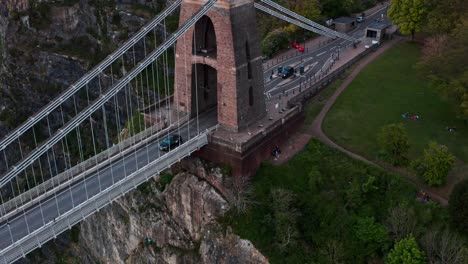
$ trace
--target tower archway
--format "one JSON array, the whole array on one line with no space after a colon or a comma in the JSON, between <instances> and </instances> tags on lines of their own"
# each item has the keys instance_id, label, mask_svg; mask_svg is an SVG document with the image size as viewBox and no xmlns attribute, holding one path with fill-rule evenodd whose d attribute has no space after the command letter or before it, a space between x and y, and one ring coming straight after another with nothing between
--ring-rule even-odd
<instances>
[{"instance_id":1,"label":"tower archway","mask_svg":"<svg viewBox=\"0 0 468 264\"><path fill-rule=\"evenodd\" d=\"M195 28L193 36L193 54L196 55L205 56L216 57L217 53L217 45L216 34L214 26L212 21L209 17L205 15L195 24Z\"/></svg>"},{"instance_id":2,"label":"tower archway","mask_svg":"<svg viewBox=\"0 0 468 264\"><path fill-rule=\"evenodd\" d=\"M192 65L192 71L191 94L192 94L191 101L191 110L190 112L192 117L199 113L204 112L217 106L218 99L217 86L217 70L209 65L196 63Z\"/></svg>"}]
</instances>

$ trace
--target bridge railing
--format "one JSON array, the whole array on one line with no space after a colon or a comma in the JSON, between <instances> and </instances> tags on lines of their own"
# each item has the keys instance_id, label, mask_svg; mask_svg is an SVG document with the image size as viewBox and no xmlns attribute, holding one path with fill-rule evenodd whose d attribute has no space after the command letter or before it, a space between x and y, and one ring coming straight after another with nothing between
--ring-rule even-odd
<instances>
[{"instance_id":1,"label":"bridge railing","mask_svg":"<svg viewBox=\"0 0 468 264\"><path fill-rule=\"evenodd\" d=\"M41 197L46 196L64 184L68 186L94 172L106 166L115 159L142 146L146 143L169 133L189 120L188 115L186 115L168 127L154 134L152 132L156 130L158 125L155 125L131 137L130 137L93 157L90 158L83 162L76 165L67 171L63 172L52 178L0 205L2 207L0 214L3 213L0 218L0 223L6 220L9 216L22 211L22 206L27 206L33 203L38 203L37 198L41 199Z\"/></svg>"},{"instance_id":2,"label":"bridge railing","mask_svg":"<svg viewBox=\"0 0 468 264\"><path fill-rule=\"evenodd\" d=\"M116 199L134 189L139 185L153 177L182 159L190 155L208 143L208 139L207 135L212 131L218 128L218 126L214 126L203 133L187 141L178 147L175 151L171 151L162 156L128 176L81 204L75 207L68 212L60 216L55 220L34 231L26 237L22 238L0 252L3 263L10 263L17 260L44 243L70 228L77 223L85 219L93 213L99 210Z\"/></svg>"}]
</instances>

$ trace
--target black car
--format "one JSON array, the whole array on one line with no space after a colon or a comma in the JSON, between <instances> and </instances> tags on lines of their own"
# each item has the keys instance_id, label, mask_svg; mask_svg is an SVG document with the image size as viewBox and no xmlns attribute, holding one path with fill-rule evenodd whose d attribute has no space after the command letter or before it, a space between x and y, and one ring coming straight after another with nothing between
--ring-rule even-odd
<instances>
[{"instance_id":1,"label":"black car","mask_svg":"<svg viewBox=\"0 0 468 264\"><path fill-rule=\"evenodd\" d=\"M287 66L283 68L281 74L282 78L285 79L294 75L294 68L290 66Z\"/></svg>"},{"instance_id":2,"label":"black car","mask_svg":"<svg viewBox=\"0 0 468 264\"><path fill-rule=\"evenodd\" d=\"M164 139L162 141L159 146L159 149L162 151L168 151L175 148L181 144L182 144L183 140L181 136L177 134L174 134L170 135Z\"/></svg>"}]
</instances>

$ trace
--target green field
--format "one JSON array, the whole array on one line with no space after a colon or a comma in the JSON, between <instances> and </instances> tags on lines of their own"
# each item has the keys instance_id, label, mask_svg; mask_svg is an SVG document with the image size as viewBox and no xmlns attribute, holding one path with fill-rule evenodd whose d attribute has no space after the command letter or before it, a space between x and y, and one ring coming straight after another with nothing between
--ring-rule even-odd
<instances>
[{"instance_id":1,"label":"green field","mask_svg":"<svg viewBox=\"0 0 468 264\"><path fill-rule=\"evenodd\" d=\"M273 263L333 263L331 255L336 254L334 260L340 263L368 263L373 260L379 263L393 245L393 239L390 230L386 227L389 217L389 210L396 207L413 212L417 224L412 232L418 238L422 237L427 230L446 225L447 211L434 203L423 205L415 201L416 189L398 176L351 158L340 152L312 139L304 149L284 165L276 166L267 163L263 164L255 176L252 183L253 193L248 200L254 202L246 213L239 215L232 213L221 220L226 225L232 226L236 234L251 241ZM291 229L297 240L281 251L278 246L278 238L282 231ZM271 195L278 187L292 194L290 202L281 205ZM372 219L372 224L365 226L364 236L358 225L364 219ZM381 229L379 236L373 231Z\"/></svg>"},{"instance_id":2,"label":"green field","mask_svg":"<svg viewBox=\"0 0 468 264\"><path fill-rule=\"evenodd\" d=\"M375 159L378 154L377 136L382 126L392 123L403 123L408 133L411 147L409 157L413 159L420 156L431 139L447 146L456 157L464 162L468 162L468 126L456 118L454 113L450 107L429 84L428 80L418 74L416 67L420 54L419 46L411 43L402 43L392 48L366 67L340 96L328 114L322 126L326 134L336 143L371 159ZM405 112L422 117L417 122L401 117ZM456 133L450 133L446 130L447 126L456 127Z\"/></svg>"}]
</instances>

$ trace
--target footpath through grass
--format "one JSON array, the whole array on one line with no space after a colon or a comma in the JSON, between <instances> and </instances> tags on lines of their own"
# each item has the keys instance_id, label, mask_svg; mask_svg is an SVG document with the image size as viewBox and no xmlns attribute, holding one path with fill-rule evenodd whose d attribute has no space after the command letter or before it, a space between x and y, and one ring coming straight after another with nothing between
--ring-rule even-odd
<instances>
[{"instance_id":1,"label":"footpath through grass","mask_svg":"<svg viewBox=\"0 0 468 264\"><path fill-rule=\"evenodd\" d=\"M387 225L391 220L389 211L397 209L404 215L399 215L398 219L408 213L417 224L409 229L419 240L427 231L446 225L447 211L434 203L423 205L415 201L416 190L400 177L386 172L378 168L350 158L344 154L323 144L312 138L306 148L285 164L280 166L275 166L268 163L263 164L253 180L253 193L249 200L255 202L246 213L239 215L233 213L222 219L224 224L232 226L236 234L252 241L261 252L266 255L271 263L367 263L372 260L381 261L393 245L395 237L394 230Z\"/></svg>"},{"instance_id":2,"label":"footpath through grass","mask_svg":"<svg viewBox=\"0 0 468 264\"><path fill-rule=\"evenodd\" d=\"M392 123L403 123L408 133L411 147L409 154L411 159L419 157L430 141L434 140L441 144L446 145L457 158L468 163L468 126L456 118L449 105L443 101L438 93L429 86L428 80L420 76L415 68L420 56L420 49L416 44L408 43L403 43L394 47L366 67L340 96L326 117L322 126L325 132L333 141L342 146L371 159L375 159L378 153L377 136L382 126ZM421 118L417 121L402 118L402 114L408 112ZM445 127L456 127L456 133L449 133Z\"/></svg>"}]
</instances>

